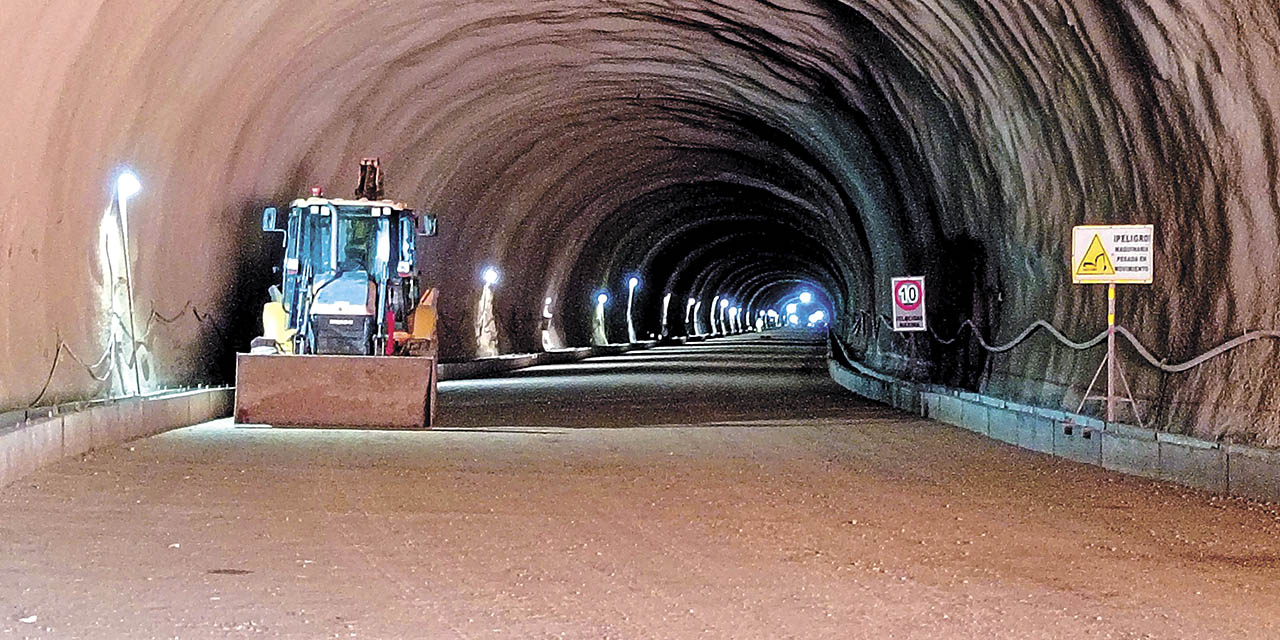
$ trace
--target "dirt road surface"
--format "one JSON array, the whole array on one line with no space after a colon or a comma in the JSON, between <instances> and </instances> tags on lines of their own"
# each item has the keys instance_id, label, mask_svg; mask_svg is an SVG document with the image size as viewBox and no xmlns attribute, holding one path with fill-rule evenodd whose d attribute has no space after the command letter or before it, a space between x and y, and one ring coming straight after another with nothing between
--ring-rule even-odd
<instances>
[{"instance_id":1,"label":"dirt road surface","mask_svg":"<svg viewBox=\"0 0 1280 640\"><path fill-rule=\"evenodd\" d=\"M1002 445L973 434L859 400L829 382L821 346L780 337L770 340L736 339L525 370L506 378L445 383L441 399L443 429L431 432L287 430L212 422L68 460L0 491L0 638L1118 638L1211 639L1280 637L1280 523L1274 508L1123 476Z\"/></svg>"}]
</instances>

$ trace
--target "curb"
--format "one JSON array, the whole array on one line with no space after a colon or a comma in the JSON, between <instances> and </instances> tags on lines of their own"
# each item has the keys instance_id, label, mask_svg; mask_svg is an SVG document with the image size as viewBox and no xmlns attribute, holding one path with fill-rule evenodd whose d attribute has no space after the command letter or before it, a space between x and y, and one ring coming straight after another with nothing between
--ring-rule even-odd
<instances>
[{"instance_id":1,"label":"curb","mask_svg":"<svg viewBox=\"0 0 1280 640\"><path fill-rule=\"evenodd\" d=\"M940 386L914 383L888 376L851 361L852 368L829 358L829 373L836 383L858 395L930 419L956 426L1018 447L1135 476L1155 479L1210 492L1280 503L1280 451L1228 443L1220 443L1118 423L1108 424L1096 418L1011 402L996 398Z\"/></svg>"},{"instance_id":2,"label":"curb","mask_svg":"<svg viewBox=\"0 0 1280 640\"><path fill-rule=\"evenodd\" d=\"M192 425L231 416L234 404L234 387L217 387L138 397L75 403L0 414L0 488L59 460ZM543 364L563 364L598 356L613 355L655 347L657 341L558 350L533 354L516 354L439 365L440 381L483 377Z\"/></svg>"},{"instance_id":3,"label":"curb","mask_svg":"<svg viewBox=\"0 0 1280 640\"><path fill-rule=\"evenodd\" d=\"M233 390L228 386L114 400L76 403L6 414L9 418L0 429L0 488L59 460L190 425L230 416L233 402ZM19 419L15 418L18 413L25 414Z\"/></svg>"}]
</instances>

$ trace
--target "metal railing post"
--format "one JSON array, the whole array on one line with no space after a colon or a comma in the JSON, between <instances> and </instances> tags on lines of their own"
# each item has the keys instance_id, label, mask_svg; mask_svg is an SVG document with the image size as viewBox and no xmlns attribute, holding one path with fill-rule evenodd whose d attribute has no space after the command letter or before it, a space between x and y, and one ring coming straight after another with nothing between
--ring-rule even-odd
<instances>
[{"instance_id":1,"label":"metal railing post","mask_svg":"<svg viewBox=\"0 0 1280 640\"><path fill-rule=\"evenodd\" d=\"M1108 286L1108 329L1106 362L1107 360L1107 379L1106 420L1108 424L1115 421L1114 408L1114 382L1116 367L1115 341L1116 317L1116 284L1111 282Z\"/></svg>"}]
</instances>

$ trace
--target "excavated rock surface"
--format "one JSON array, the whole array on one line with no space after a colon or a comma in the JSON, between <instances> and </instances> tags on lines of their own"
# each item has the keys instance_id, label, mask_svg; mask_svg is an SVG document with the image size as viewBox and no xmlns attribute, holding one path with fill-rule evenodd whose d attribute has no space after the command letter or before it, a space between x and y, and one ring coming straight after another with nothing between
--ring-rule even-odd
<instances>
[{"instance_id":1,"label":"excavated rock surface","mask_svg":"<svg viewBox=\"0 0 1280 640\"><path fill-rule=\"evenodd\" d=\"M492 262L505 274L496 302L503 350L535 349L544 297L553 298L555 340L581 344L589 338L591 294L606 287L619 299L626 274L643 274L635 305L643 332L659 331L662 295L673 293L666 321L680 325L687 300L728 293L754 313L796 282L811 283L841 312L841 332L872 364L896 373L1054 406L1079 395L1101 354L1069 352L1040 337L1005 355L988 357L968 339L952 346L857 331L857 311L888 312L887 279L910 272L929 276L931 321L944 334L970 317L990 340L1008 339L1034 319L1048 319L1076 337L1095 335L1106 319L1103 289L1070 285L1066 258L1070 226L1086 222L1152 222L1159 228L1156 284L1121 288L1119 317L1157 353L1179 361L1247 330L1275 326L1280 199L1275 132L1280 96L1280 20L1273 0L1070 0L656 1L538 0L456 3L429 0L239 3L57 0L6 6L0 14L3 96L0 100L0 189L5 205L0 221L0 402L7 406L88 397L119 389L128 368L99 384L65 353L40 396L60 341L90 365L121 336L110 316L122 301L110 216L113 177L126 164L143 177L144 191L130 203L138 331L145 336L143 372L152 385L207 381L226 375L227 351L247 345L270 272L273 244L257 228L257 208L289 199L316 183L345 194L362 156L380 156L390 172L389 193L442 216L442 236L423 247L442 295L446 355L468 355L481 267ZM1280 438L1273 343L1251 344L1188 374L1159 375L1124 351L1127 372L1157 425L1206 437ZM625 335L621 303L610 307L611 336Z\"/></svg>"}]
</instances>

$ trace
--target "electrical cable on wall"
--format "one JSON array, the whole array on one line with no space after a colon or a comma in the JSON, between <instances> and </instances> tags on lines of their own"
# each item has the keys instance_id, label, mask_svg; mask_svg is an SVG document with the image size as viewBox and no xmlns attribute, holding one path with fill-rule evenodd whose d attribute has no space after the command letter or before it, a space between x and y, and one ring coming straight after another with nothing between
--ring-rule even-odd
<instances>
[{"instance_id":1,"label":"electrical cable on wall","mask_svg":"<svg viewBox=\"0 0 1280 640\"><path fill-rule=\"evenodd\" d=\"M57 339L57 346L46 378L38 394L25 408L30 409L35 408L48 393L64 354L83 368L90 378L99 383L106 383L115 373L109 366L104 373L99 373L103 366L109 364L117 351L117 343L113 340L94 364L89 364L86 359L79 356L59 335ZM170 316L166 316L157 311L153 300L149 317L141 335L136 339L129 333L127 324L119 313L111 313L112 317L134 349L150 346L150 334L157 322L166 326L175 324L189 313L200 324L210 327L221 337L225 337L225 333L217 323L213 322L210 314L201 314L189 299L178 312Z\"/></svg>"},{"instance_id":2,"label":"electrical cable on wall","mask_svg":"<svg viewBox=\"0 0 1280 640\"><path fill-rule=\"evenodd\" d=\"M82 366L91 378L100 383L106 382L113 375L113 371L108 367L105 374L100 374L96 371L105 364L108 364L115 351L115 346L114 342L106 349L101 357L92 365L88 364L72 350L68 344L59 337L57 347L46 379L39 393L33 401L27 405L28 409L35 408L48 392L54 378L61 356L64 352L74 361Z\"/></svg>"}]
</instances>

